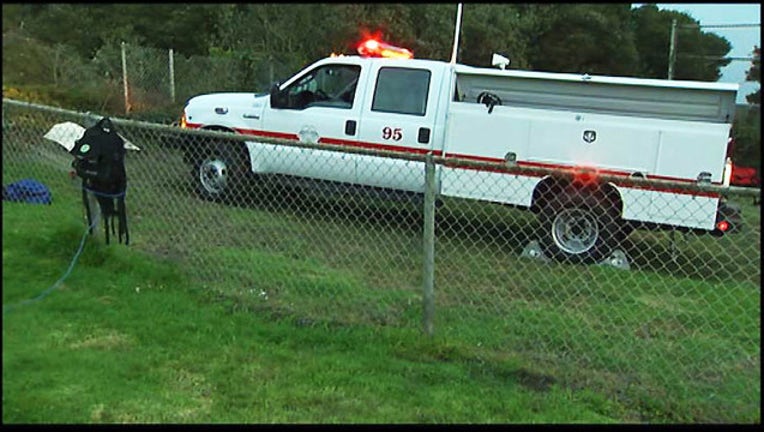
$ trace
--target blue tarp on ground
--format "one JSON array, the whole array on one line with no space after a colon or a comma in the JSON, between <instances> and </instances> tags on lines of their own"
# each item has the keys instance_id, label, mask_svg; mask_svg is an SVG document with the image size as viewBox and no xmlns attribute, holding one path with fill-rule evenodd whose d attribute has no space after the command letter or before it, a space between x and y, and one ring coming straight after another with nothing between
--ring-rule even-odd
<instances>
[{"instance_id":1,"label":"blue tarp on ground","mask_svg":"<svg viewBox=\"0 0 764 432\"><path fill-rule=\"evenodd\" d=\"M34 179L28 178L3 186L2 197L3 201L21 202L43 204L51 204L52 198L50 191L47 186Z\"/></svg>"}]
</instances>

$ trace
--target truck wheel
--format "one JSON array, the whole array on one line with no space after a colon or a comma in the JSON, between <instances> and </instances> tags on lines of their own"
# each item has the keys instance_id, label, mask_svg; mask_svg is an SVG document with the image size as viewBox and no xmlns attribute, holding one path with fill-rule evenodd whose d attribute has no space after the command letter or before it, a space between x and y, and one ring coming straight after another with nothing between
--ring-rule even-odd
<instances>
[{"instance_id":1,"label":"truck wheel","mask_svg":"<svg viewBox=\"0 0 764 432\"><path fill-rule=\"evenodd\" d=\"M201 198L212 201L232 200L241 192L248 169L246 151L242 144L237 142L207 142L195 156L192 173L195 189Z\"/></svg>"},{"instance_id":2,"label":"truck wheel","mask_svg":"<svg viewBox=\"0 0 764 432\"><path fill-rule=\"evenodd\" d=\"M621 230L620 219L615 209L606 200L578 193L550 198L545 204L540 213L541 232L540 239L541 246L546 254L559 261L565 261L579 263L590 263L599 261L608 256L618 242Z\"/></svg>"}]
</instances>

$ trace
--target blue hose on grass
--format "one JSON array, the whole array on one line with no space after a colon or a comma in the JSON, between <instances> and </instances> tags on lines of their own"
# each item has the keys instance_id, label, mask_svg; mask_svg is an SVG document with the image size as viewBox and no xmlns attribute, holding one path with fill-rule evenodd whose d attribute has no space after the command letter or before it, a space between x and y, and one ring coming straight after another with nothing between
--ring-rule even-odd
<instances>
[{"instance_id":1,"label":"blue hose on grass","mask_svg":"<svg viewBox=\"0 0 764 432\"><path fill-rule=\"evenodd\" d=\"M15 304L8 305L3 307L3 314L5 314L20 306L27 304L36 302L41 300L51 293L55 289L69 276L84 248L84 245L90 230L94 228L98 221L97 216L85 231L80 242L79 247L72 260L65 274L60 278L50 287L34 298L25 300ZM109 197L118 197L126 195L126 191L116 195L105 194L90 190L91 189L84 189L96 195L101 195Z\"/></svg>"},{"instance_id":2,"label":"blue hose on grass","mask_svg":"<svg viewBox=\"0 0 764 432\"><path fill-rule=\"evenodd\" d=\"M79 247L66 272L63 276L50 287L34 298L25 300L15 304L8 305L3 307L3 315L20 306L38 301L43 299L55 289L69 276L84 248L85 241L90 231L95 225L97 218L93 224L86 229L80 242Z\"/></svg>"}]
</instances>

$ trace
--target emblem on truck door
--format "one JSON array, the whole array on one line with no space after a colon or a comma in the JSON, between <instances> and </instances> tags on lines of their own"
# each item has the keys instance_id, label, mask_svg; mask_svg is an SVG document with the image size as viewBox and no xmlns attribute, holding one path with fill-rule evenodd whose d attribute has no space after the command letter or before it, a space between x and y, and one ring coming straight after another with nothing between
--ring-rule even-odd
<instances>
[{"instance_id":1,"label":"emblem on truck door","mask_svg":"<svg viewBox=\"0 0 764 432\"><path fill-rule=\"evenodd\" d=\"M319 139L319 135L315 127L311 125L307 125L302 127L298 134L300 142L305 142L309 143L314 144L318 143Z\"/></svg>"},{"instance_id":2,"label":"emblem on truck door","mask_svg":"<svg viewBox=\"0 0 764 432\"><path fill-rule=\"evenodd\" d=\"M593 143L596 139L596 131L591 130L587 130L583 132L583 140L588 143Z\"/></svg>"}]
</instances>

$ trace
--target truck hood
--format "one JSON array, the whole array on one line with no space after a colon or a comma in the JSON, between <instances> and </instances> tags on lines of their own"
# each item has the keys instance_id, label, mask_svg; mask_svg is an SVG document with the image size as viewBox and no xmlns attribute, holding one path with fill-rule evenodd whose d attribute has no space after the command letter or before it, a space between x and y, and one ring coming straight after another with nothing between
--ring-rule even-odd
<instances>
[{"instance_id":1,"label":"truck hood","mask_svg":"<svg viewBox=\"0 0 764 432\"><path fill-rule=\"evenodd\" d=\"M187 106L202 107L227 107L240 106L249 108L254 107L262 107L269 99L270 95L261 93L214 93L197 96L189 99Z\"/></svg>"}]
</instances>

